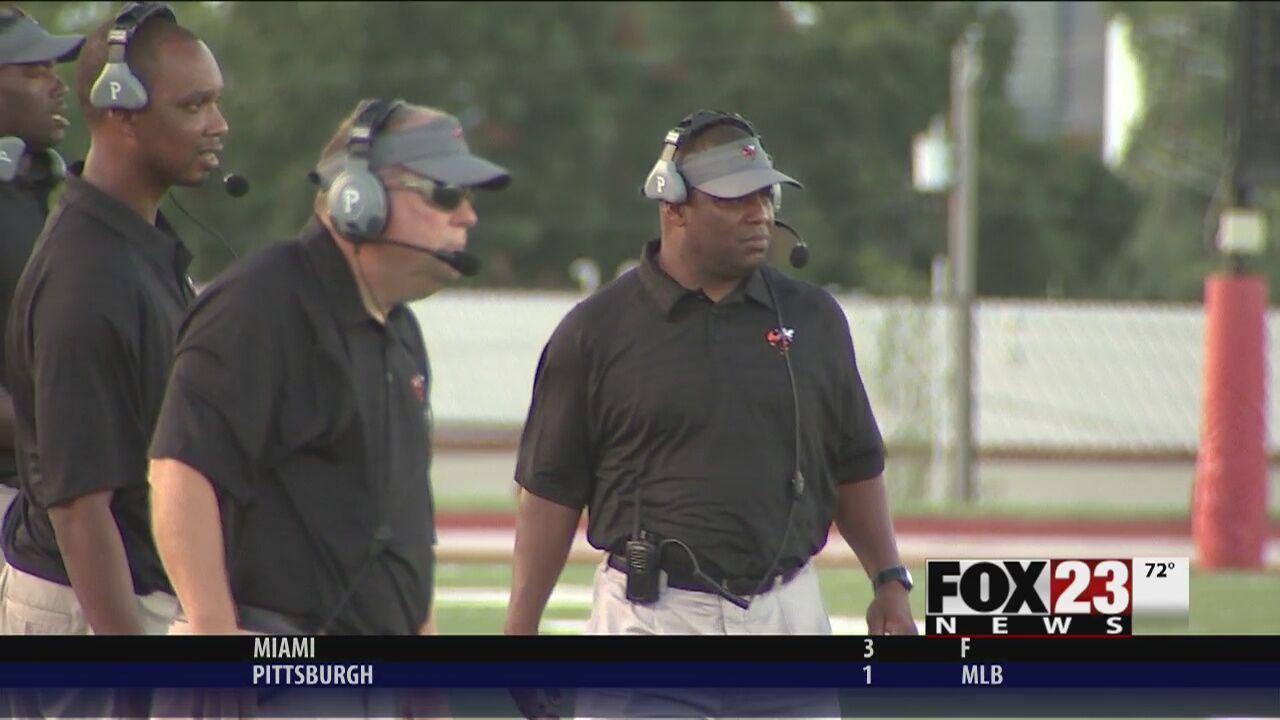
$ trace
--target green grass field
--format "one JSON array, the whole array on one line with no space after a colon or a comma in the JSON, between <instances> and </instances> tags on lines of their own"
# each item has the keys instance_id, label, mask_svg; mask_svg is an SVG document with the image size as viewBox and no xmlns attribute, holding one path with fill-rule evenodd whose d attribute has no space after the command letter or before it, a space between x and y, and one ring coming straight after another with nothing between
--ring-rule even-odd
<instances>
[{"instance_id":1,"label":"green grass field","mask_svg":"<svg viewBox=\"0 0 1280 720\"><path fill-rule=\"evenodd\" d=\"M1139 634L1280 634L1280 572L1202 572L1192 570L1190 582L1190 623L1159 623L1138 621L1134 629ZM501 632L510 580L510 566L503 564L443 564L437 568L437 615L440 632L447 634L492 634ZM579 632L589 613L589 592L594 566L573 563L566 568L544 619L544 632L561 633ZM869 585L859 569L821 569L821 581L829 615L849 622L834 622L836 632L860 632L857 628L871 597ZM918 623L924 618L924 567L911 568L920 584L912 594L913 610Z\"/></svg>"}]
</instances>

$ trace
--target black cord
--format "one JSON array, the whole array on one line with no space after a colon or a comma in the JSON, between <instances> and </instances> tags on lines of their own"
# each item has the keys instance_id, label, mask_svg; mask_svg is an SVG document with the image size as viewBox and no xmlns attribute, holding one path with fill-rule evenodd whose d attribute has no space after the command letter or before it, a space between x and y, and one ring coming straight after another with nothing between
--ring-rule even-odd
<instances>
[{"instance_id":1,"label":"black cord","mask_svg":"<svg viewBox=\"0 0 1280 720\"><path fill-rule=\"evenodd\" d=\"M641 485L638 473L634 479L634 507L632 540L641 540Z\"/></svg>"},{"instance_id":2,"label":"black cord","mask_svg":"<svg viewBox=\"0 0 1280 720\"><path fill-rule=\"evenodd\" d=\"M797 385L789 353L791 339L784 334L780 341L793 402L794 434L794 469L788 485L788 511L786 525L779 546L764 575L749 596L757 595L775 576L775 570L787 546L794 522L794 516L798 498L805 493L805 481L800 468L801 438L800 424L801 420ZM662 546L673 544L684 550L692 563L694 574L706 584L709 589L744 610L749 609L750 601L732 592L702 571L695 554L690 547L678 539L666 538L658 543L659 558ZM635 498L632 540L642 540L640 493L640 480L638 475L635 479ZM783 333L785 329L779 303L763 267L760 271L775 311L779 333Z\"/></svg>"},{"instance_id":3,"label":"black cord","mask_svg":"<svg viewBox=\"0 0 1280 720\"><path fill-rule=\"evenodd\" d=\"M219 234L203 223L191 213L179 202L174 194L170 190L167 194L170 200L175 207L198 227L208 235L213 237L232 255L233 259L239 259L239 255L231 245Z\"/></svg>"},{"instance_id":4,"label":"black cord","mask_svg":"<svg viewBox=\"0 0 1280 720\"><path fill-rule=\"evenodd\" d=\"M360 255L360 250L363 244L358 242L353 244L353 248L354 257L360 284L368 294L376 309L382 316L382 324L385 326L388 321L391 308L384 309L379 298L374 290L373 286L368 282Z\"/></svg>"},{"instance_id":5,"label":"black cord","mask_svg":"<svg viewBox=\"0 0 1280 720\"><path fill-rule=\"evenodd\" d=\"M392 502L393 489L389 463L391 437L390 433L391 413L391 402L387 383L382 383L384 398L384 423L383 432L386 456L379 465L383 479L382 486L373 490L378 501L381 524L377 527L367 556L344 590L338 602L331 610L318 632L323 634L346 608L360 583L374 563L380 553L390 545L393 533L390 524L390 508L394 506ZM390 310L383 310L379 299L367 279L360 256L361 243L355 243L354 248L355 262L359 282L365 288L378 311L383 314L383 324L387 333L391 333L389 316ZM384 375L390 372L386 362L386 350L383 346Z\"/></svg>"},{"instance_id":6,"label":"black cord","mask_svg":"<svg viewBox=\"0 0 1280 720\"><path fill-rule=\"evenodd\" d=\"M695 577L701 579L705 585L730 602L744 610L749 609L750 601L740 596L735 594L722 584L717 583L702 570L695 555L690 547L678 539L671 538L662 540L658 545L660 558L661 548L668 544L673 544L684 550L691 562Z\"/></svg>"},{"instance_id":7,"label":"black cord","mask_svg":"<svg viewBox=\"0 0 1280 720\"><path fill-rule=\"evenodd\" d=\"M785 326L778 301L771 284L768 279L766 270L761 267L760 272L775 311L779 333L784 333L780 341L793 402L794 434L794 467L788 490L789 499L787 520L782 539L773 558L767 567L766 572L750 595L757 595L774 577L776 568L786 548L794 521L794 513L798 498L805 492L805 482L800 468L801 436L800 424L801 419L797 385L789 353L791 340L785 336Z\"/></svg>"}]
</instances>

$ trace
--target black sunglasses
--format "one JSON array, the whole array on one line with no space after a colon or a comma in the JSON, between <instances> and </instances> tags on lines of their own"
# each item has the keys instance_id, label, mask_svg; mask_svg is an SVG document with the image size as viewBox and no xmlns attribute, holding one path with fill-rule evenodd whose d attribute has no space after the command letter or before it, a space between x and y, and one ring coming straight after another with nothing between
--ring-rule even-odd
<instances>
[{"instance_id":1,"label":"black sunglasses","mask_svg":"<svg viewBox=\"0 0 1280 720\"><path fill-rule=\"evenodd\" d=\"M387 185L388 189L407 189L416 192L432 206L443 211L452 212L460 208L464 201L473 201L474 196L471 189L458 186L449 185L426 179L403 178L393 184Z\"/></svg>"}]
</instances>

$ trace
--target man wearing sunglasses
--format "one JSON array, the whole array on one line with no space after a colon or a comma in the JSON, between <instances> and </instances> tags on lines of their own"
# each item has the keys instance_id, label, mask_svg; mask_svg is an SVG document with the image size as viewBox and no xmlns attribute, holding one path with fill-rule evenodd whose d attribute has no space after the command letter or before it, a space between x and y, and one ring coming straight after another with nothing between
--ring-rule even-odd
<instances>
[{"instance_id":1,"label":"man wearing sunglasses","mask_svg":"<svg viewBox=\"0 0 1280 720\"><path fill-rule=\"evenodd\" d=\"M272 245L228 270L197 299L184 327L151 452L153 517L158 546L184 611L183 631L198 633L268 632L272 633L409 634L431 631L435 531L428 473L431 453L430 370L419 327L406 303L432 294L479 265L466 251L468 231L478 223L470 190L503 188L510 180L506 170L470 153L456 118L426 107L376 100L362 102L327 145L311 178L320 185L311 221L294 241Z\"/></svg>"},{"instance_id":2,"label":"man wearing sunglasses","mask_svg":"<svg viewBox=\"0 0 1280 720\"><path fill-rule=\"evenodd\" d=\"M429 473L431 450L430 369L418 322L406 303L428 296L479 265L466 251L468 231L478 223L470 190L504 188L510 180L507 170L470 153L458 119L433 109L396 101L366 100L337 128L310 177L320 186L311 220L294 241L274 244L229 269L197 298L181 333L173 370L151 448L152 513L158 548L183 609L173 633L366 634L433 634L434 518ZM396 717L440 714L437 698L346 694L313 708L316 699L285 691L267 700L245 693L193 701L170 697L170 713L181 714L195 701L204 712L329 716L391 716L384 702L397 703Z\"/></svg>"}]
</instances>

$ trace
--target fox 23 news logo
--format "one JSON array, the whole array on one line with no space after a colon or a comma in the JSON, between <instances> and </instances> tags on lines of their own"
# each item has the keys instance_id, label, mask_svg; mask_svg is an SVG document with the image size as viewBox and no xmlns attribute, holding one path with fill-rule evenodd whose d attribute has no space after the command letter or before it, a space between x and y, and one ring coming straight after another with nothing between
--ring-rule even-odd
<instances>
[{"instance_id":1,"label":"fox 23 news logo","mask_svg":"<svg viewBox=\"0 0 1280 720\"><path fill-rule=\"evenodd\" d=\"M1000 636L1126 636L1132 634L1133 580L1131 559L996 559L988 560L928 560L926 635Z\"/></svg>"}]
</instances>

